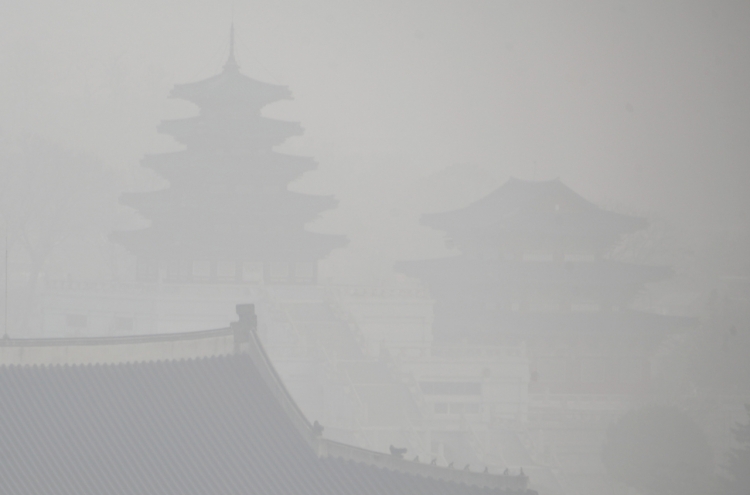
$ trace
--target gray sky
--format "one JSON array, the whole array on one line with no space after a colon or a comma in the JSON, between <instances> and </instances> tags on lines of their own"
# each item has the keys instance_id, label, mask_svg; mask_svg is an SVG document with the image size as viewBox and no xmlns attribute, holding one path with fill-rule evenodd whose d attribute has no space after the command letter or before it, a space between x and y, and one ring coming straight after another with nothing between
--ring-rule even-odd
<instances>
[{"instance_id":1,"label":"gray sky","mask_svg":"<svg viewBox=\"0 0 750 495\"><path fill-rule=\"evenodd\" d=\"M415 213L427 207L406 199L423 178L456 164L485 170L502 183L508 176L542 179L557 177L594 202L654 213L692 225L744 228L750 221L750 33L750 3L743 1L488 1L430 0L350 2L344 0L251 2L132 0L127 2L76 0L62 2L27 0L0 5L0 124L8 131L31 130L96 154L122 170L137 170L139 158L146 152L175 148L154 129L160 119L191 114L191 107L165 99L173 84L207 77L219 71L227 54L228 28L233 8L238 37L237 57L245 74L291 87L296 100L267 107L266 115L302 122L306 135L289 141L282 150L316 156L320 169L302 178L294 188L337 195L343 207L324 218L320 226L347 233L363 221L391 222L405 205ZM475 194L487 192L480 181Z\"/></svg>"}]
</instances>

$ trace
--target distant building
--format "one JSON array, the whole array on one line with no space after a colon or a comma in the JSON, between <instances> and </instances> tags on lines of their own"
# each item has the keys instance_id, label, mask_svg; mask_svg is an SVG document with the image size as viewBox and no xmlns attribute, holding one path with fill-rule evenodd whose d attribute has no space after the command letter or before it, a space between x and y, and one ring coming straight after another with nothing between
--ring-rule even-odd
<instances>
[{"instance_id":1,"label":"distant building","mask_svg":"<svg viewBox=\"0 0 750 495\"><path fill-rule=\"evenodd\" d=\"M240 321L225 329L167 335L78 339L0 340L0 435L3 441L0 451L0 485L4 495L75 493L79 495L234 494L357 495L429 493L439 495L462 494L532 495L523 472L504 474L483 472L480 465L464 470L431 465L428 459L416 460L360 449L325 439L325 426L309 423L288 394L257 339L253 306L238 306Z\"/></svg>"},{"instance_id":2,"label":"distant building","mask_svg":"<svg viewBox=\"0 0 750 495\"><path fill-rule=\"evenodd\" d=\"M672 275L668 267L646 266L613 261L606 255L627 234L646 228L647 220L603 210L575 193L560 181L527 181L512 179L484 198L456 211L423 215L422 224L446 232L446 243L461 253L452 257L398 263L396 269L425 283L434 299L433 347L524 345L529 359L528 445L536 463L559 471L565 489L578 493L596 493L604 488L578 469L599 465L599 440L609 421L634 405L651 391L650 358L667 335L693 323L690 319L635 311L630 304L649 282L659 281ZM603 468L592 476L604 479Z\"/></svg>"},{"instance_id":3,"label":"distant building","mask_svg":"<svg viewBox=\"0 0 750 495\"><path fill-rule=\"evenodd\" d=\"M68 337L161 334L211 328L228 319L227 309L238 303L254 302L261 317L260 335L286 385L306 413L326 423L328 437L384 452L393 442L428 460L431 446L408 388L390 364L378 359L377 350L385 332L365 336L342 303L349 291L318 285L317 262L345 242L344 237L307 232L303 227L321 211L336 206L332 198L288 192L287 185L301 174L314 168L313 159L276 153L272 148L302 131L298 124L265 118L259 113L266 104L291 97L288 88L256 81L240 74L232 49L221 73L203 81L175 86L171 95L198 104L201 113L196 117L162 123L159 128L186 146L183 151L145 157L143 164L169 181L168 189L123 195L122 202L133 207L153 223L146 229L114 233L113 238L137 257L136 284L64 280L48 281L43 304L43 335ZM400 342L426 347L429 336L430 301L421 296L411 299L405 314L393 317ZM367 304L367 310L382 309L383 304Z\"/></svg>"},{"instance_id":4,"label":"distant building","mask_svg":"<svg viewBox=\"0 0 750 495\"><path fill-rule=\"evenodd\" d=\"M139 282L287 284L315 284L317 277L317 262L336 248L346 244L345 237L308 232L303 228L321 212L336 206L333 197L309 195L287 190L288 183L316 167L311 158L281 154L272 148L303 132L298 123L275 120L261 115L261 109L270 103L292 98L288 87L259 82L241 74L233 54L233 31L229 57L220 74L198 82L176 85L170 96L192 102L200 108L200 115L190 118L163 122L158 129L187 147L184 151L146 156L142 163L170 182L169 188L157 191L125 194L120 201L134 208L152 223L143 230L117 232L112 237L137 257L137 278Z\"/></svg>"},{"instance_id":5,"label":"distant building","mask_svg":"<svg viewBox=\"0 0 750 495\"><path fill-rule=\"evenodd\" d=\"M556 393L643 393L649 389L648 355L667 333L684 325L685 319L630 310L630 304L646 283L659 281L671 275L670 268L622 263L607 258L607 253L627 234L647 227L645 219L602 210L574 192L558 180L533 182L512 179L485 198L459 210L425 215L423 224L446 232L446 241L459 250L461 254L448 258L403 262L397 266L401 271L425 282L435 300L434 341L445 344L467 341L472 344L526 343L532 362L532 391Z\"/></svg>"}]
</instances>

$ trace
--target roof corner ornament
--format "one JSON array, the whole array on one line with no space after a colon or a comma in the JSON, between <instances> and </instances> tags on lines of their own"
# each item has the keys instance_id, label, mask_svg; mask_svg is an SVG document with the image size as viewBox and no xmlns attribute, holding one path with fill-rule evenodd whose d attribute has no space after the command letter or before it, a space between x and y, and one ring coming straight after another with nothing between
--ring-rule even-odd
<instances>
[{"instance_id":1,"label":"roof corner ornament","mask_svg":"<svg viewBox=\"0 0 750 495\"><path fill-rule=\"evenodd\" d=\"M236 304L236 312L239 318L238 324L244 327L254 333L257 329L257 316L255 312L255 304Z\"/></svg>"},{"instance_id":2,"label":"roof corner ornament","mask_svg":"<svg viewBox=\"0 0 750 495\"><path fill-rule=\"evenodd\" d=\"M324 428L316 419L312 427L312 431L315 437L321 437L324 430Z\"/></svg>"},{"instance_id":3,"label":"roof corner ornament","mask_svg":"<svg viewBox=\"0 0 750 495\"><path fill-rule=\"evenodd\" d=\"M237 304L236 309L239 320L231 324L234 336L235 353L240 352L241 345L249 342L251 335L257 333L257 316L255 313L255 304Z\"/></svg>"}]
</instances>

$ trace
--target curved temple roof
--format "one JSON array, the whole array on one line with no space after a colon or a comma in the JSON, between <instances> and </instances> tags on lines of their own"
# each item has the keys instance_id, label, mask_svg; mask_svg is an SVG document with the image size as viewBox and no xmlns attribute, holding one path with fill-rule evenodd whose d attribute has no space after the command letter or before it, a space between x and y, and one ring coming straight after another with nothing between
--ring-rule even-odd
<instances>
[{"instance_id":1,"label":"curved temple roof","mask_svg":"<svg viewBox=\"0 0 750 495\"><path fill-rule=\"evenodd\" d=\"M197 82L176 85L170 96L196 103L201 110L196 117L163 121L159 126L159 131L170 135L186 146L185 150L146 157L142 163L169 181L169 187L159 191L144 191L123 194L121 201L137 210L152 225L138 230L123 230L113 233L111 238L144 261L164 265L171 259L204 259L214 261L282 262L317 261L347 242L344 236L309 232L304 227L321 212L335 207L338 202L331 197L302 194L288 189L288 184L302 174L315 168L313 159L277 153L273 147L304 131L299 123L272 119L261 115L261 108L270 103L292 97L287 87L258 81L241 74L231 47L230 56L220 74Z\"/></svg>"},{"instance_id":2,"label":"curved temple roof","mask_svg":"<svg viewBox=\"0 0 750 495\"><path fill-rule=\"evenodd\" d=\"M633 217L601 209L576 193L557 179L546 181L529 181L511 178L507 182L485 197L463 208L451 211L422 215L422 224L445 231L455 236L464 235L468 232L486 230L497 231L506 229L516 231L538 231L598 235L607 231L620 234L639 230L647 226L646 220L639 217ZM560 218L566 220L561 225Z\"/></svg>"},{"instance_id":3,"label":"curved temple roof","mask_svg":"<svg viewBox=\"0 0 750 495\"><path fill-rule=\"evenodd\" d=\"M328 494L530 494L525 476L500 476L440 468L339 444L318 437L286 391L255 335L255 316L252 304L238 306L240 321L226 329L182 334L116 338L0 341L0 491L5 495L47 494L106 495L140 494Z\"/></svg>"}]
</instances>

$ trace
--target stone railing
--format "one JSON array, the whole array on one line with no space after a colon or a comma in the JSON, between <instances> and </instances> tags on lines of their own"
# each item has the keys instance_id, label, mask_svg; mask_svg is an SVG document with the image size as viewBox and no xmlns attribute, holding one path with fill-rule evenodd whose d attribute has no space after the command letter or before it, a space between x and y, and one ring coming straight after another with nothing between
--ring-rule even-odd
<instances>
[{"instance_id":1,"label":"stone railing","mask_svg":"<svg viewBox=\"0 0 750 495\"><path fill-rule=\"evenodd\" d=\"M43 284L44 289L51 292L93 292L116 293L144 292L148 288L139 284L124 283L112 281L84 281L62 280L46 280Z\"/></svg>"},{"instance_id":2,"label":"stone railing","mask_svg":"<svg viewBox=\"0 0 750 495\"><path fill-rule=\"evenodd\" d=\"M151 295L155 294L172 295L203 295L207 294L244 295L256 293L260 286L238 283L215 284L207 283L177 283L165 282L143 283L126 283L111 281L79 281L57 280L48 280L42 285L47 293L77 293L81 292L103 294L144 294Z\"/></svg>"},{"instance_id":3,"label":"stone railing","mask_svg":"<svg viewBox=\"0 0 750 495\"><path fill-rule=\"evenodd\" d=\"M45 280L44 288L52 292L85 292L122 293L142 292L147 293L169 293L190 291L208 287L240 291L253 288L261 287L261 285L240 282L230 283L173 283L168 281L148 283L130 283L111 281L61 280ZM429 294L426 289L418 287L389 287L346 285L325 285L317 288L335 297L354 298L429 298ZM262 285L266 290L288 292L293 292L296 287L303 287L306 293L310 292L310 285L278 284Z\"/></svg>"}]
</instances>

